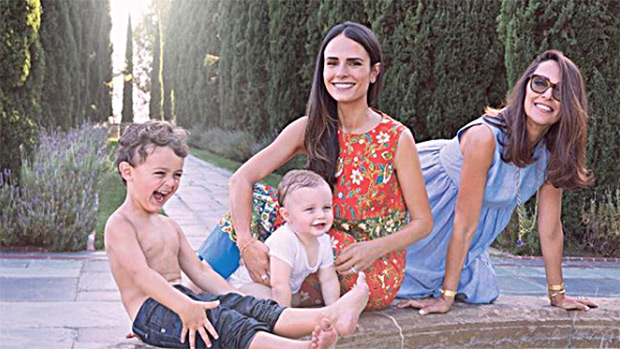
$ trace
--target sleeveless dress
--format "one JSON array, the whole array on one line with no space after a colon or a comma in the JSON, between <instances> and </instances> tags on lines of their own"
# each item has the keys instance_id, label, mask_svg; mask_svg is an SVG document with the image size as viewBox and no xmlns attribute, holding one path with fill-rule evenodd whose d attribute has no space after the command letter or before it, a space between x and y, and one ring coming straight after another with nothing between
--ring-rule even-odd
<instances>
[{"instance_id":1,"label":"sleeveless dress","mask_svg":"<svg viewBox=\"0 0 620 349\"><path fill-rule=\"evenodd\" d=\"M534 152L535 162L522 169L501 160L501 156L503 148L500 142L503 132L480 117L459 130L456 137L450 140L435 140L419 143L417 146L434 222L433 229L428 236L407 248L407 262L405 278L397 297L406 299L423 298L433 295L437 297L443 282L448 245L452 234L456 202L459 188L460 175L463 158L459 146L459 140L464 131L475 125L486 124L495 135L495 151L491 166L487 173L487 180L478 227L471 241L457 289L458 298L470 303L489 303L498 298L499 292L496 275L490 262L488 249L497 236L508 224L511 216L517 205L517 190L523 204L544 184L548 158L548 151L541 141Z\"/></svg>"},{"instance_id":2,"label":"sleeveless dress","mask_svg":"<svg viewBox=\"0 0 620 349\"><path fill-rule=\"evenodd\" d=\"M376 110L383 117L378 125L368 132L361 134L352 134L338 133L340 149L335 184L333 192L334 216L334 223L329 233L336 259L344 248L356 242L365 241L385 236L397 231L407 223L407 212L405 202L393 167L398 141L405 127L390 117ZM395 298L403 279L405 267L405 249L383 255L364 271L370 288L370 296L366 310L386 308ZM239 266L239 252L233 241L236 239L228 213L218 224L198 250L199 257L205 260L219 273L226 278ZM260 184L253 187L253 207L251 232L262 241L283 222L278 213L277 194L273 188ZM317 275L313 274L306 279L300 290L302 305L315 305L323 303ZM343 293L352 288L358 275L339 276Z\"/></svg>"}]
</instances>

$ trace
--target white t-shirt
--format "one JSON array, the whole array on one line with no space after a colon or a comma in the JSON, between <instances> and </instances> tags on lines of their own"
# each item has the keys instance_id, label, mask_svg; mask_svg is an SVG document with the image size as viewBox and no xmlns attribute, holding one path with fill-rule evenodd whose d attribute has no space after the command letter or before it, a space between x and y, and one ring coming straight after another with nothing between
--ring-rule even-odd
<instances>
[{"instance_id":1,"label":"white t-shirt","mask_svg":"<svg viewBox=\"0 0 620 349\"><path fill-rule=\"evenodd\" d=\"M312 266L309 265L307 254L301 242L288 224L284 224L269 236L265 242L269 249L269 253L270 257L276 257L291 266L290 286L293 294L297 293L306 277L311 274L316 272L320 268L324 268L332 266L334 262L331 240L327 233L317 238L319 244L318 255L316 265ZM229 278L228 281L233 287L238 288L246 284L253 282L245 266L241 265Z\"/></svg>"}]
</instances>

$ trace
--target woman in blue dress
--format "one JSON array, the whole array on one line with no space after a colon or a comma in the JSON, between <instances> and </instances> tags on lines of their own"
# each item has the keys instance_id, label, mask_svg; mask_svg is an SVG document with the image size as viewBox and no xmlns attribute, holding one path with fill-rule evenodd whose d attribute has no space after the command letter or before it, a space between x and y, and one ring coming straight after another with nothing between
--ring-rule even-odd
<instances>
[{"instance_id":1,"label":"woman in blue dress","mask_svg":"<svg viewBox=\"0 0 620 349\"><path fill-rule=\"evenodd\" d=\"M585 168L585 159L587 128L587 98L581 74L575 64L558 51L550 50L538 56L519 79L508 97L507 106L500 110L487 109L485 115L461 128L453 140L437 140L421 143L418 147L423 173L434 220L434 228L429 236L408 247L405 279L398 294L398 298L406 298L397 306L419 308L421 314L448 312L456 296L468 303L491 303L500 295L497 280L489 259L488 248L500 232L506 227L515 208L538 191L538 225L551 305L566 309L586 309L597 306L591 300L566 297L562 274L563 234L561 220L562 191L585 187L592 183L593 175Z\"/></svg>"}]
</instances>

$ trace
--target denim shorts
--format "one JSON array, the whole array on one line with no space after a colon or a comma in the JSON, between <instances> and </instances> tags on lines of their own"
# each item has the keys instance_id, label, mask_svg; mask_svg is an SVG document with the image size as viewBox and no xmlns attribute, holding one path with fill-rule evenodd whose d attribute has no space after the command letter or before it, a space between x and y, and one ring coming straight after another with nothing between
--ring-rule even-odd
<instances>
[{"instance_id":1,"label":"denim shorts","mask_svg":"<svg viewBox=\"0 0 620 349\"><path fill-rule=\"evenodd\" d=\"M233 293L217 296L205 293L197 294L182 285L174 285L176 289L191 298L198 301L220 301L220 306L213 309L206 310L207 316L219 335L219 339L215 340L210 336L212 348L248 348L258 331L272 332L279 317L285 308L280 306L272 300L259 300L250 296L243 296ZM189 348L189 335L186 335L185 342L181 344L180 337L183 325L179 316L171 310L153 299L149 297L141 307L133 323L133 332L139 336L145 343L155 346L173 348ZM205 343L197 332L196 337L196 348L206 348Z\"/></svg>"}]
</instances>

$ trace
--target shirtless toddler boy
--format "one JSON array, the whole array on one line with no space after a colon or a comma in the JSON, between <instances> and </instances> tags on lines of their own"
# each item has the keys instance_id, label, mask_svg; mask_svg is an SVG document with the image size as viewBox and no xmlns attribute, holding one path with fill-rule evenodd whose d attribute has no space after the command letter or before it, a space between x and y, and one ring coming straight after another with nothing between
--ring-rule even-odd
<instances>
[{"instance_id":1,"label":"shirtless toddler boy","mask_svg":"<svg viewBox=\"0 0 620 349\"><path fill-rule=\"evenodd\" d=\"M311 309L294 309L281 307L271 300L260 300L240 294L206 264L199 261L179 227L172 219L158 214L164 204L178 189L185 157L188 153L183 131L165 122L150 121L143 124L131 124L120 139L116 160L117 169L127 187L126 201L108 218L105 230L105 244L113 276L121 294L122 302L133 324L133 332L146 343L157 346L181 348L275 348L319 348L335 346L338 336L352 334L368 298L368 287L362 273L355 288L328 307ZM181 269L198 286L209 293L197 294L181 285ZM311 333L313 338L309 341L291 340Z\"/></svg>"}]
</instances>

